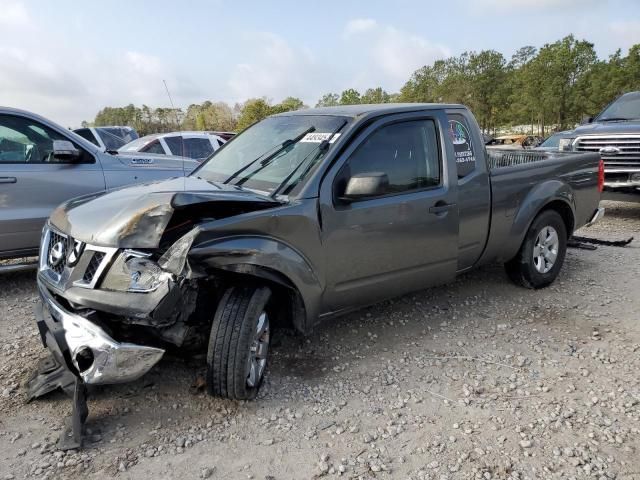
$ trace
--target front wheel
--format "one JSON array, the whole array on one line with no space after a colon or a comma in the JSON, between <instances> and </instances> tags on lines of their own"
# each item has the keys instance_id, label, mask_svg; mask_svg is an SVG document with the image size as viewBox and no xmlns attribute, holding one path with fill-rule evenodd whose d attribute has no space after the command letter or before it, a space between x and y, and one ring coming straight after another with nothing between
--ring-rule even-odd
<instances>
[{"instance_id":1,"label":"front wheel","mask_svg":"<svg viewBox=\"0 0 640 480\"><path fill-rule=\"evenodd\" d=\"M536 289L548 286L556 279L562 267L566 253L567 243L567 230L562 218L555 210L547 210L539 214L532 223L526 235L522 245L517 255L505 265L507 273L513 282L523 287Z\"/></svg>"},{"instance_id":2,"label":"front wheel","mask_svg":"<svg viewBox=\"0 0 640 480\"><path fill-rule=\"evenodd\" d=\"M267 306L271 297L271 291L266 287L232 287L225 292L220 301L213 320L208 347L206 381L208 394L238 400L254 399L262 382L266 368L271 331Z\"/></svg>"}]
</instances>

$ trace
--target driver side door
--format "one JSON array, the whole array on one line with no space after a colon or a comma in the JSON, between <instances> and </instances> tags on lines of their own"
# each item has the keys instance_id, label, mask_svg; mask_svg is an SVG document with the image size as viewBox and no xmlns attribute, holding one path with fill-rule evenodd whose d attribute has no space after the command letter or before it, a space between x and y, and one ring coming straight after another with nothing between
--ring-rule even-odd
<instances>
[{"instance_id":1,"label":"driver side door","mask_svg":"<svg viewBox=\"0 0 640 480\"><path fill-rule=\"evenodd\" d=\"M456 182L449 183L451 169L455 161L447 157L443 136L447 123L439 112L388 116L374 123L358 136L330 169L321 187L320 195L322 226L322 241L326 255L326 285L323 313L331 313L371 303L450 280L454 277L457 268L458 212L456 205ZM364 174L387 175L389 183L385 190L366 198L344 199L346 187L351 177Z\"/></svg>"},{"instance_id":2,"label":"driver side door","mask_svg":"<svg viewBox=\"0 0 640 480\"><path fill-rule=\"evenodd\" d=\"M82 150L79 145L74 144L82 153L82 157L77 161L56 159L53 154L53 140L71 140L55 130L37 121L24 116L8 114L1 114L0 122L0 257L23 256L37 253L42 227L52 210L61 203L73 197L104 190L105 186L104 176L100 165L90 153Z\"/></svg>"}]
</instances>

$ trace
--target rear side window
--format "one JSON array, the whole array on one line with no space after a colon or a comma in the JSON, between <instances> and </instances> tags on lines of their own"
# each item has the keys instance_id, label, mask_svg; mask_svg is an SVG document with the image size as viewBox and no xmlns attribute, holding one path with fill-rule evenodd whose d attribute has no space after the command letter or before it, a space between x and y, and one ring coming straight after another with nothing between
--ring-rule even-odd
<instances>
[{"instance_id":1,"label":"rear side window","mask_svg":"<svg viewBox=\"0 0 640 480\"><path fill-rule=\"evenodd\" d=\"M209 157L213 151L213 146L208 138L185 138L184 141L184 146L185 156L194 159L203 159Z\"/></svg>"},{"instance_id":2,"label":"rear side window","mask_svg":"<svg viewBox=\"0 0 640 480\"><path fill-rule=\"evenodd\" d=\"M158 140L156 139L141 149L141 152L159 154L165 154L165 152L162 146Z\"/></svg>"},{"instance_id":3,"label":"rear side window","mask_svg":"<svg viewBox=\"0 0 640 480\"><path fill-rule=\"evenodd\" d=\"M338 176L336 188L339 196L342 194L350 177L357 174L379 172L387 174L389 181L389 186L386 194L402 193L440 185L440 159L436 131L434 122L430 120L420 120L403 122L384 126L372 133L357 149L348 160Z\"/></svg>"},{"instance_id":4,"label":"rear side window","mask_svg":"<svg viewBox=\"0 0 640 480\"><path fill-rule=\"evenodd\" d=\"M471 136L469 125L465 117L460 114L448 114L449 132L449 136L453 144L455 154L458 178L464 177L474 171L476 166L476 147Z\"/></svg>"},{"instance_id":5,"label":"rear side window","mask_svg":"<svg viewBox=\"0 0 640 480\"><path fill-rule=\"evenodd\" d=\"M182 137L178 136L168 136L164 138L164 139L168 146L171 154L178 156L183 156L183 142Z\"/></svg>"}]
</instances>

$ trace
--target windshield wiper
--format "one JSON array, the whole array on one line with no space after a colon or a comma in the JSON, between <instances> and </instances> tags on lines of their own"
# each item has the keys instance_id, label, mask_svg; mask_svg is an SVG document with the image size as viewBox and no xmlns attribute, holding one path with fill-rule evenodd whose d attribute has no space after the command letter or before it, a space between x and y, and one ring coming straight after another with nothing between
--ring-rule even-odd
<instances>
[{"instance_id":1,"label":"windshield wiper","mask_svg":"<svg viewBox=\"0 0 640 480\"><path fill-rule=\"evenodd\" d=\"M279 145L272 147L252 161L235 172L222 183L227 184L237 177L257 162L261 161L261 167L257 171L268 164L275 157L284 150L297 143L309 133L315 131L315 127L311 126L293 139L287 139ZM268 153L276 147L278 148L272 153L265 157ZM249 176L241 179L245 181L249 178Z\"/></svg>"},{"instance_id":2,"label":"windshield wiper","mask_svg":"<svg viewBox=\"0 0 640 480\"><path fill-rule=\"evenodd\" d=\"M297 171L316 150L318 152L300 176L300 178L303 178L313 166L317 157L318 157L321 152L325 152L329 147L333 138L348 122L345 119L329 136L328 138L321 141L318 146L307 155L293 170L273 191L270 195L271 198L275 198L281 189L286 186L289 181Z\"/></svg>"}]
</instances>

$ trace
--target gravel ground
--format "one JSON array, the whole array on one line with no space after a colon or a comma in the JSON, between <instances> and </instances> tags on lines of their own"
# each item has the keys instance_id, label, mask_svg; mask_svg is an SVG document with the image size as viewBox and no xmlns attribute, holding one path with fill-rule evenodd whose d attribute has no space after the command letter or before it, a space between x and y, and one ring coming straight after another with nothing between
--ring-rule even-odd
<instances>
[{"instance_id":1,"label":"gravel ground","mask_svg":"<svg viewBox=\"0 0 640 480\"><path fill-rule=\"evenodd\" d=\"M58 452L54 445L71 404L61 392L27 404L22 384L43 354L31 310L36 298L33 271L0 276L0 478L155 478L284 479L339 478L462 479L516 479L553 478L640 479L640 379L640 275L640 205L607 203L608 212L603 222L579 234L609 239L638 238L627 248L600 247L595 251L570 249L561 276L553 286L536 292L511 285L500 266L485 267L465 275L452 284L415 293L365 309L322 326L312 337L302 338L282 332L276 338L267 379L258 401L239 403L210 398L198 390L202 359L167 358L136 384L104 387L91 392L88 447L78 452Z\"/></svg>"}]
</instances>

